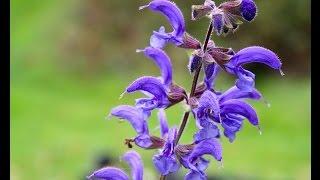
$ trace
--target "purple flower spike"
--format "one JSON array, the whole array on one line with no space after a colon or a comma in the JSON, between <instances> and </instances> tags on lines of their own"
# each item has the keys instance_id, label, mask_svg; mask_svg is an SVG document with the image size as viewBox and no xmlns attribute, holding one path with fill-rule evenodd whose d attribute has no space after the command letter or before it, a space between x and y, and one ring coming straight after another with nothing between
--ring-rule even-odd
<instances>
[{"instance_id":1,"label":"purple flower spike","mask_svg":"<svg viewBox=\"0 0 320 180\"><path fill-rule=\"evenodd\" d=\"M182 39L185 32L185 24L183 15L180 9L173 2L166 0L152 0L148 5L142 6L139 8L140 10L147 7L151 10L157 12L159 12L165 16L170 23L173 29L174 30L170 33L166 33L162 31L160 32L154 32L154 35L157 36L157 39L163 39L167 41L167 42L171 42L175 44L176 45L181 45L182 43ZM155 43L159 47L163 47L164 45L160 43ZM154 42L157 42L155 41L151 40Z\"/></svg>"},{"instance_id":2,"label":"purple flower spike","mask_svg":"<svg viewBox=\"0 0 320 180\"><path fill-rule=\"evenodd\" d=\"M252 0L242 0L240 7L240 11L243 18L248 21L252 21L255 17L257 12L257 8L255 2Z\"/></svg>"},{"instance_id":3,"label":"purple flower spike","mask_svg":"<svg viewBox=\"0 0 320 180\"><path fill-rule=\"evenodd\" d=\"M148 76L144 76L137 79L131 84L127 87L126 92L131 93L137 91L145 91L153 95L156 99L161 100L166 98L167 97L167 93L166 88L159 79L154 77Z\"/></svg>"},{"instance_id":4,"label":"purple flower spike","mask_svg":"<svg viewBox=\"0 0 320 180\"><path fill-rule=\"evenodd\" d=\"M163 83L164 84L167 86L169 86L172 82L172 67L170 59L166 53L162 50L158 48L148 47L141 51L143 51L146 57L147 57L154 61L157 66L158 66L160 70L162 75Z\"/></svg>"},{"instance_id":5,"label":"purple flower spike","mask_svg":"<svg viewBox=\"0 0 320 180\"><path fill-rule=\"evenodd\" d=\"M157 115L158 115L159 123L160 125L161 137L163 137L168 133L169 129L166 116L164 109L159 109L159 111Z\"/></svg>"},{"instance_id":6,"label":"purple flower spike","mask_svg":"<svg viewBox=\"0 0 320 180\"><path fill-rule=\"evenodd\" d=\"M219 102L222 103L225 101L232 99L236 99L249 98L255 100L259 100L262 96L260 92L257 89L253 88L252 91L246 92L248 91L243 91L235 86L232 87L219 96Z\"/></svg>"},{"instance_id":7,"label":"purple flower spike","mask_svg":"<svg viewBox=\"0 0 320 180\"><path fill-rule=\"evenodd\" d=\"M139 134L147 134L148 132L148 126L146 121L144 115L141 110L135 107L127 105L121 105L116 107L111 110L111 115L118 117L118 118L127 120L132 126L136 131Z\"/></svg>"},{"instance_id":8,"label":"purple flower spike","mask_svg":"<svg viewBox=\"0 0 320 180\"><path fill-rule=\"evenodd\" d=\"M242 116L243 116L249 120L249 122L255 126L259 126L257 125L259 124L257 115L255 111L252 107L252 106L242 101L235 99L230 99L232 100L225 101L225 102L221 104L221 113L223 114L227 114L231 113L232 114L238 114Z\"/></svg>"},{"instance_id":9,"label":"purple flower spike","mask_svg":"<svg viewBox=\"0 0 320 180\"><path fill-rule=\"evenodd\" d=\"M230 60L226 65L228 71L228 68L235 69L233 68L238 67L244 64L256 62L258 63L262 63L274 69L276 69L280 70L282 65L281 61L275 53L265 48L257 46L251 46L253 47L248 47L241 50L236 53Z\"/></svg>"},{"instance_id":10,"label":"purple flower spike","mask_svg":"<svg viewBox=\"0 0 320 180\"><path fill-rule=\"evenodd\" d=\"M123 171L120 169L112 167L107 167L100 169L94 172L89 176L87 177L88 179L97 178L105 180L129 180L129 178L127 174Z\"/></svg>"},{"instance_id":11,"label":"purple flower spike","mask_svg":"<svg viewBox=\"0 0 320 180\"><path fill-rule=\"evenodd\" d=\"M137 152L133 151L128 151L123 155L123 159L127 162L131 169L131 175L133 180L143 180L143 164L140 156Z\"/></svg>"}]
</instances>

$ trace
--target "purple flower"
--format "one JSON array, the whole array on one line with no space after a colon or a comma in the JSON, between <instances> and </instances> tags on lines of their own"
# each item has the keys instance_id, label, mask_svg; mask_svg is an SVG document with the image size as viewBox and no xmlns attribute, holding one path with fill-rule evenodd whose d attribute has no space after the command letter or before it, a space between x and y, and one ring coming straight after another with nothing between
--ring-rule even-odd
<instances>
[{"instance_id":1,"label":"purple flower","mask_svg":"<svg viewBox=\"0 0 320 180\"><path fill-rule=\"evenodd\" d=\"M155 63L159 68L161 72L163 84L168 87L171 85L172 81L172 68L171 61L168 55L162 50L158 48L150 47L148 47L142 50L138 50L138 52L143 51L146 57L147 57Z\"/></svg>"},{"instance_id":2,"label":"purple flower","mask_svg":"<svg viewBox=\"0 0 320 180\"><path fill-rule=\"evenodd\" d=\"M100 169L94 172L89 176L88 175L87 179L91 179L96 178L104 180L129 180L129 178L127 174L122 170L117 168L111 167L106 167L101 169Z\"/></svg>"},{"instance_id":3,"label":"purple flower","mask_svg":"<svg viewBox=\"0 0 320 180\"><path fill-rule=\"evenodd\" d=\"M172 67L170 59L166 53L162 50L158 48L150 47L141 50L137 50L137 52L142 52L159 67L162 76L158 78L149 76L144 76L139 78L129 85L126 89L126 93L131 93L139 91L145 94L147 98L136 99L136 106L142 109L147 113L156 108L165 108L177 103L187 98L185 90L172 82Z\"/></svg>"},{"instance_id":4,"label":"purple flower","mask_svg":"<svg viewBox=\"0 0 320 180\"><path fill-rule=\"evenodd\" d=\"M185 179L187 180L191 180L198 179L203 180L207 179L206 176L205 170L206 170L209 164L209 160L206 159L202 156L206 155L210 155L214 157L217 161L221 161L222 159L222 147L220 142L219 139L215 138L210 138L199 142L191 146L187 146L181 145L177 147L177 149L179 160L184 167L190 170L188 174L186 174Z\"/></svg>"},{"instance_id":5,"label":"purple flower","mask_svg":"<svg viewBox=\"0 0 320 180\"><path fill-rule=\"evenodd\" d=\"M236 53L225 66L226 70L230 73L236 75L238 78L237 82L236 80L236 85L239 89L247 91L251 91L254 86L254 83L255 75L251 72L242 68L242 65L255 62L262 63L274 69L278 69L279 70L281 74L283 74L281 70L282 63L281 62L277 55L273 52L265 48L257 46L253 46L251 47L245 48Z\"/></svg>"},{"instance_id":6,"label":"purple flower","mask_svg":"<svg viewBox=\"0 0 320 180\"><path fill-rule=\"evenodd\" d=\"M145 98L141 98L136 100L136 103L137 107L140 107L146 111L148 111L152 110L156 108L163 108L169 105L170 103L168 99L168 97L169 89L163 84L162 79L157 78L149 76L144 76L139 78L132 83L126 88L126 92L128 93L132 93L137 91L141 91L143 93L147 96L149 97Z\"/></svg>"},{"instance_id":7,"label":"purple flower","mask_svg":"<svg viewBox=\"0 0 320 180\"><path fill-rule=\"evenodd\" d=\"M137 152L133 151L128 151L122 156L123 160L127 162L131 169L131 176L133 180L143 180L143 164L140 156ZM86 177L89 179L96 178L106 180L129 180L128 176L125 172L120 169L112 167L106 167L93 172L90 176Z\"/></svg>"},{"instance_id":8,"label":"purple flower","mask_svg":"<svg viewBox=\"0 0 320 180\"><path fill-rule=\"evenodd\" d=\"M235 86L219 95L209 90L206 90L199 99L198 106L192 110L196 118L199 130L194 136L195 143L201 141L205 139L216 138L220 136L219 130L216 124L220 123L224 129L224 135L230 139L231 143L235 138L235 133L239 131L242 125L242 122L246 117L252 125L259 127L258 118L256 113L254 109L248 104L241 100L247 98L257 100L261 98L261 94L255 89L251 89L253 90L248 92L241 90Z\"/></svg>"},{"instance_id":9,"label":"purple flower","mask_svg":"<svg viewBox=\"0 0 320 180\"><path fill-rule=\"evenodd\" d=\"M142 148L149 149L158 148L163 146L163 140L160 138L154 136L150 136L147 121L148 117L149 118L150 114L146 114L142 109L132 106L126 105L121 105L112 109L110 114L119 118L119 119L123 119L129 122L137 133L137 135L132 141L138 146Z\"/></svg>"},{"instance_id":10,"label":"purple flower","mask_svg":"<svg viewBox=\"0 0 320 180\"><path fill-rule=\"evenodd\" d=\"M151 10L157 12L158 12L165 16L170 23L173 29L173 31L169 33L166 33L164 27L160 27L159 31L154 31L152 36L151 37L150 41L150 45L157 48L162 48L166 45L164 44L169 42L174 44L178 46L182 44L183 42L183 38L185 31L185 24L183 15L181 11L176 5L176 4L168 0L152 0L148 5L142 6L138 9L143 9L147 7Z\"/></svg>"},{"instance_id":11,"label":"purple flower","mask_svg":"<svg viewBox=\"0 0 320 180\"><path fill-rule=\"evenodd\" d=\"M177 136L177 129L175 128L171 128L167 134L166 139L166 141L163 147L164 148L160 150L159 154L154 155L152 160L153 160L154 165L158 172L162 175L166 175L172 172L176 172L179 168L180 167L177 161L174 153L175 145L175 140Z\"/></svg>"},{"instance_id":12,"label":"purple flower","mask_svg":"<svg viewBox=\"0 0 320 180\"><path fill-rule=\"evenodd\" d=\"M227 33L231 30L235 31L242 22L239 18L241 17L247 21L252 21L255 17L257 13L257 8L253 0L237 0L227 1L221 4L217 7L212 0L206 0L204 4L200 5L192 5L192 20L200 19L202 17L206 16L212 19L213 26L218 35L220 35L223 33Z\"/></svg>"}]
</instances>

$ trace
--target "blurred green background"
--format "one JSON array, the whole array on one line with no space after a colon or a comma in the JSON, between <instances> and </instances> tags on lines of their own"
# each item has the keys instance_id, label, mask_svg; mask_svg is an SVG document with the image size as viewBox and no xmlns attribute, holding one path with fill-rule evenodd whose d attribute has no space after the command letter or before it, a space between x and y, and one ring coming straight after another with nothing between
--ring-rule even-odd
<instances>
[{"instance_id":1,"label":"blurred green background","mask_svg":"<svg viewBox=\"0 0 320 180\"><path fill-rule=\"evenodd\" d=\"M101 0L63 1L11 0L11 35L11 68L10 72L11 86L11 127L10 132L11 158L11 178L15 180L26 179L82 179L97 167L97 159L101 156L108 155L114 157L115 165L128 170L127 166L117 160L127 149L123 143L123 139L134 136L134 132L128 123L120 123L114 118L109 121L105 119L111 108L120 104L132 104L140 94L127 95L119 101L119 95L130 82L142 75L158 75L158 70L153 63L142 55L135 53L135 49L147 46L152 31L163 25L169 28L165 18L148 10L138 11L138 7L149 1ZM237 32L226 37L212 36L217 45L232 47L236 50L252 45L264 46L276 52L283 61L284 77L260 64L248 67L256 73L256 86L271 105L270 109L261 101L252 103L257 110L261 123L262 135L246 122L242 131L238 133L236 142L230 143L223 137L223 169L214 161L207 172L221 179L310 179L310 18L310 2L297 0L268 1L256 0L259 10L258 15L254 22L243 24ZM190 90L192 76L186 70L188 59L186 51L169 45L166 50L173 62L175 81ZM190 5L203 2L176 0L177 4L182 10L186 19L187 31L202 41L208 24L207 18L194 22L190 22ZM154 151L142 151L135 147L142 154L146 168L145 179L154 179L158 177L153 168L151 157ZM178 105L167 111L170 125L179 125L183 110L182 106ZM216 85L223 91L233 84L234 78L223 72ZM191 117L181 142L189 143L195 130L194 121ZM153 112L150 128L153 133L158 134L157 121Z\"/></svg>"}]
</instances>

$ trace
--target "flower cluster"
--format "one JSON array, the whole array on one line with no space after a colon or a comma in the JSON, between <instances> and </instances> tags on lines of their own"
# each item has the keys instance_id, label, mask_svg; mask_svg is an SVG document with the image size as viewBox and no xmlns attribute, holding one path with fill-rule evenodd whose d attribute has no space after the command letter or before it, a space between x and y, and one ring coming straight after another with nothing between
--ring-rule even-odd
<instances>
[{"instance_id":1,"label":"flower cluster","mask_svg":"<svg viewBox=\"0 0 320 180\"><path fill-rule=\"evenodd\" d=\"M219 47L210 38L212 31L216 31L218 35L234 30L242 23L240 19L251 21L256 17L257 9L254 0L230 0L217 6L212 0L207 0L201 5L192 5L192 20L196 20L202 17L208 17L211 21L204 44L186 32L184 17L181 11L176 4L168 0L152 0L149 4L139 7L140 11L145 8L161 14L166 17L172 28L172 32L167 32L162 25L158 31L154 31L151 36L149 46L136 51L142 53L159 68L161 77L145 76L138 78L129 85L121 96L127 93L141 92L145 97L136 99L135 105L121 105L112 109L110 115L126 121L131 124L137 136L125 139L125 143L130 149L134 145L147 150L154 149L158 152L151 158L156 169L162 177L177 171L182 166L190 171L184 177L188 180L207 179L205 171L209 165L209 161L203 155L210 155L218 161L222 161L222 149L220 141L222 134L231 142L235 140L237 132L241 129L243 120L247 119L253 126L259 127L258 117L253 107L244 100L247 99L259 100L263 97L255 87L255 75L242 66L248 63L262 63L281 72L281 62L277 55L268 49L257 46L248 47L236 52L231 48ZM189 95L183 87L176 84L173 80L171 60L163 49L170 44L180 48L194 50L189 59L188 69L191 73L195 72L193 88ZM198 130L194 134L192 142L188 144L180 144L179 140L185 124L178 129L176 126L169 127L165 112L166 109L181 102L185 102L190 107L183 121L187 121L190 111L194 117ZM140 156L135 151L129 151L124 155L123 159L128 162L132 170L132 179L137 180L143 180L143 169ZM118 180L129 179L128 175L119 168L107 167L96 171L87 178L94 178ZM223 92L217 91L215 87L215 79L222 70L236 77L235 85ZM148 122L153 111L157 111L160 128L160 137L150 134ZM202 82L197 83L199 73L203 66L204 78Z\"/></svg>"}]
</instances>

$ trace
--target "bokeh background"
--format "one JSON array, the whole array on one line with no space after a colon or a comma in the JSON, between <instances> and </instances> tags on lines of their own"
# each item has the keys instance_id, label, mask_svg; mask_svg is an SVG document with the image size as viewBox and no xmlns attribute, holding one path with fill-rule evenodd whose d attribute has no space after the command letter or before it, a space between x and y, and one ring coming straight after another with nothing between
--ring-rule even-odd
<instances>
[{"instance_id":1,"label":"bokeh background","mask_svg":"<svg viewBox=\"0 0 320 180\"><path fill-rule=\"evenodd\" d=\"M138 7L149 1L107 0L73 0L63 1L11 0L11 19L10 23L11 35L11 67L10 71L11 79L11 124L10 135L11 155L11 178L15 180L26 179L84 179L93 169L106 164L112 164L130 170L119 158L127 149L123 143L123 139L134 136L134 132L128 123L120 123L114 118L109 121L104 120L111 108L120 104L133 104L134 99L141 94L127 95L119 101L119 95L130 82L142 75L158 75L158 70L151 61L134 51L148 45L151 32L162 25L169 26L164 17L146 10L138 12ZM209 175L219 179L310 179L310 12L310 1L293 0L269 1L256 0L259 10L258 15L254 22L243 24L237 32L226 37L212 36L217 45L231 47L236 50L252 45L264 46L276 52L282 60L285 77L263 65L252 65L248 68L256 73L256 86L272 106L268 108L263 101L251 102L257 110L261 123L262 135L253 127L246 123L234 143L229 143L226 138L222 138L224 159L222 168L214 160L208 171ZM190 90L192 76L187 71L188 56L185 50L168 46L166 50L173 62L175 81ZM183 10L188 32L202 41L208 24L207 18L194 22L190 21L190 5L201 4L199 0L190 1L176 0L177 5ZM150 158L155 151L142 151L133 147L142 154L146 168L145 179L158 179ZM170 125L179 125L184 108L179 105L167 111ZM217 85L220 90L224 90L234 83L232 76L222 72ZM192 117L182 138L183 143L189 143L196 128ZM159 134L154 113L151 120L151 131L155 134Z\"/></svg>"}]
</instances>

